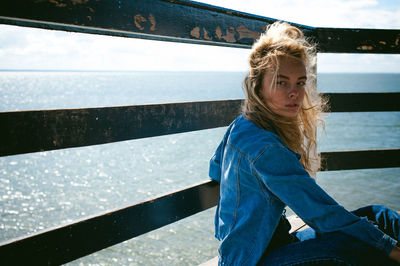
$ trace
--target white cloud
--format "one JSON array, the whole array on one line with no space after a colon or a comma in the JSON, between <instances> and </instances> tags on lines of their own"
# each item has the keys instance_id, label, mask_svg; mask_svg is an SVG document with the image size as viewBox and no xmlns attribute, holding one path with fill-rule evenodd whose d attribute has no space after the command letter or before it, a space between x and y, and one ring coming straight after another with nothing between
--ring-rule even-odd
<instances>
[{"instance_id":1,"label":"white cloud","mask_svg":"<svg viewBox=\"0 0 400 266\"><path fill-rule=\"evenodd\" d=\"M0 35L0 43L10 35L14 34L15 45L6 45L0 46L0 69L32 69L69 69L94 70L172 70L245 71L246 65L247 51L243 49L225 48L212 46L165 42L127 38L44 30L0 25L0 31L5 29L9 32L5 35Z\"/></svg>"},{"instance_id":2,"label":"white cloud","mask_svg":"<svg viewBox=\"0 0 400 266\"><path fill-rule=\"evenodd\" d=\"M242 49L143 40L137 39L84 34L0 25L0 69L25 69L29 68L38 69L73 69L96 70L172 70L245 71L247 67L247 58L248 50ZM380 2L372 0L333 0L329 1L311 0L272 0L268 1L250 0L205 0L207 3L258 15L275 18L312 26L331 27L390 28L400 28L400 5L384 5ZM400 72L400 59L399 55L323 55L319 56L319 70L325 72L349 71L358 72Z\"/></svg>"}]
</instances>

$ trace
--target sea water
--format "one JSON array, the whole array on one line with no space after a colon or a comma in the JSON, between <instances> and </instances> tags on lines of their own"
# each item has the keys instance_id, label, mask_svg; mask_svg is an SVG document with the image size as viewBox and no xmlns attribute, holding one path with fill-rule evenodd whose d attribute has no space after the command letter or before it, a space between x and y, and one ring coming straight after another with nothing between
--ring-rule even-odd
<instances>
[{"instance_id":1,"label":"sea water","mask_svg":"<svg viewBox=\"0 0 400 266\"><path fill-rule=\"evenodd\" d=\"M0 162L0 242L64 224L107 211L123 207L208 180L208 162L223 135L226 128L218 128L208 130L78 148L1 157ZM18 72L6 71L0 73L0 111L6 111L113 106L160 103L233 99L243 98L241 84L245 73L237 72ZM213 237L213 219L215 208L208 210L146 234L69 263L71 265L195 265L217 255L218 242ZM395 112L361 113L331 113L326 119L326 131L319 134L320 151L398 148L400 144L400 112ZM353 171L319 172L317 181L326 191L349 210L368 204L383 204L400 211L400 168L385 169L368 169ZM400 74L335 74L319 73L318 85L320 92L400 92Z\"/></svg>"}]
</instances>

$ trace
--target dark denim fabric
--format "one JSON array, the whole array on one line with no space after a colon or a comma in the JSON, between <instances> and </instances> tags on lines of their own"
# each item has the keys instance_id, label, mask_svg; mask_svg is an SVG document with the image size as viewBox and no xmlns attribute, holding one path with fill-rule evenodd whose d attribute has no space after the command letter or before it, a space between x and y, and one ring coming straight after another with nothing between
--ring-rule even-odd
<instances>
[{"instance_id":1,"label":"dark denim fabric","mask_svg":"<svg viewBox=\"0 0 400 266\"><path fill-rule=\"evenodd\" d=\"M273 239L281 239L278 241L270 241L277 244L270 245L258 265L377 265L384 265L392 266L399 265L390 259L385 253L353 237L344 234L340 232L335 232L319 235L311 228L290 235L288 228L284 223L280 223L274 235ZM352 213L360 217L366 217L370 222L378 227L392 238L400 240L400 215L396 212L384 206L378 205L372 205L355 210ZM293 239L294 234L297 239L288 244L279 245Z\"/></svg>"},{"instance_id":2,"label":"dark denim fabric","mask_svg":"<svg viewBox=\"0 0 400 266\"><path fill-rule=\"evenodd\" d=\"M329 196L315 181L302 166L299 161L300 155L288 149L279 136L270 131L261 129L240 115L229 127L222 141L210 162L210 177L220 183L220 195L215 218L215 235L220 240L219 255L219 265L256 265L269 246L274 233L281 220L284 208L288 206L305 222L320 235L330 233L339 232L347 237L351 237L369 245L387 254L391 251L396 241L374 226L365 218L361 218L347 211Z\"/></svg>"}]
</instances>

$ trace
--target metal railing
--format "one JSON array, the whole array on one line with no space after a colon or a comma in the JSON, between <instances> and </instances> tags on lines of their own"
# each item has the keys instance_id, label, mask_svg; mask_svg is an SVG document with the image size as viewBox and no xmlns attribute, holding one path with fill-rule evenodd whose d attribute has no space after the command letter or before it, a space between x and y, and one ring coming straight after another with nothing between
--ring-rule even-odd
<instances>
[{"instance_id":1,"label":"metal railing","mask_svg":"<svg viewBox=\"0 0 400 266\"><path fill-rule=\"evenodd\" d=\"M181 0L60 1L4 0L0 2L0 23L5 24L95 34L140 38L154 40L234 47L250 48L252 44L274 19L268 18L194 2ZM242 99L236 100L195 102L115 107L6 112L0 112L0 156L4 156L108 143L226 126L238 115ZM1 243L0 250L1 262L7 264L60 264L68 262L145 233L217 205L219 185L211 180L200 184L123 208L85 219L57 228L49 229L35 234ZM318 43L318 52L341 53L379 53L400 54L400 30L321 28L295 24ZM400 167L400 149L395 149L328 152L321 154L327 160L322 170L339 170L396 167ZM399 111L400 93L329 93L331 112Z\"/></svg>"}]
</instances>

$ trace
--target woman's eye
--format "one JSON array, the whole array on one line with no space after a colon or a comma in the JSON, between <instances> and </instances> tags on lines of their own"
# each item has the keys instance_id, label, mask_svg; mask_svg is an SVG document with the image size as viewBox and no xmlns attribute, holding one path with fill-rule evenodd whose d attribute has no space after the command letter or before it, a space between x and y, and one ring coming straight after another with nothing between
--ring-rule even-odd
<instances>
[{"instance_id":1,"label":"woman's eye","mask_svg":"<svg viewBox=\"0 0 400 266\"><path fill-rule=\"evenodd\" d=\"M305 86L306 83L303 81L301 81L297 83L299 86Z\"/></svg>"},{"instance_id":2,"label":"woman's eye","mask_svg":"<svg viewBox=\"0 0 400 266\"><path fill-rule=\"evenodd\" d=\"M277 85L285 85L286 84L285 81L277 81Z\"/></svg>"}]
</instances>

